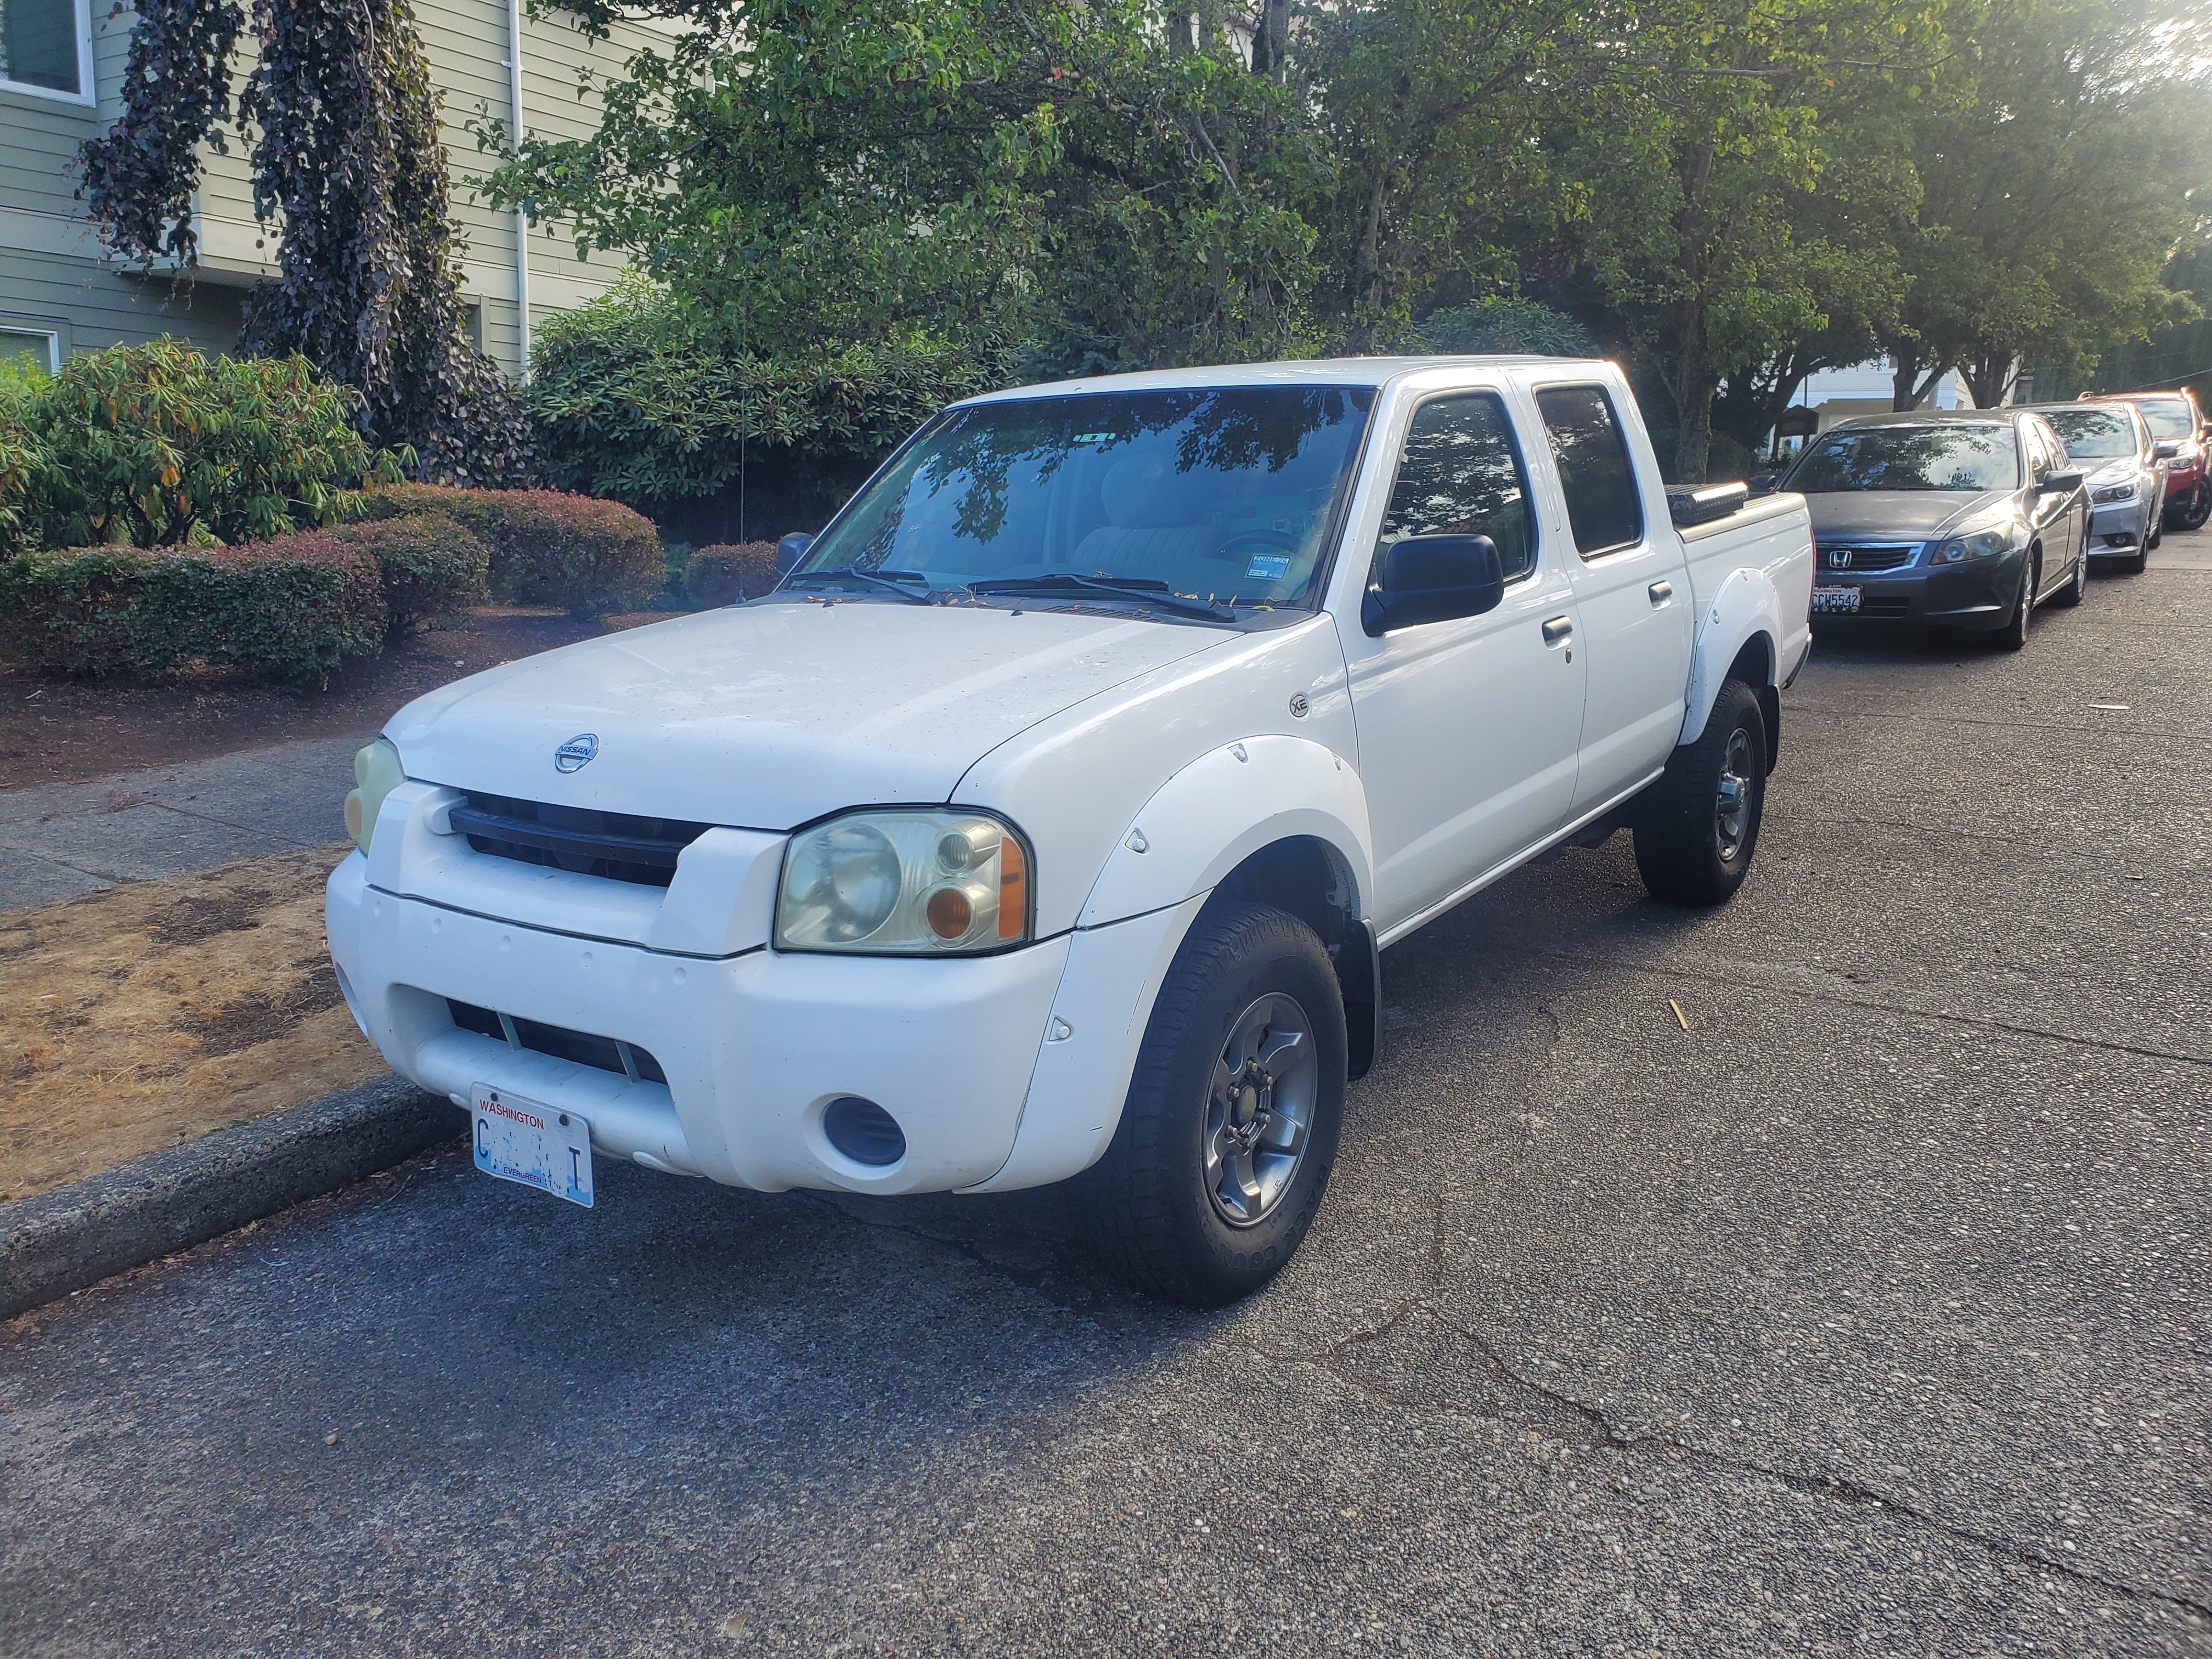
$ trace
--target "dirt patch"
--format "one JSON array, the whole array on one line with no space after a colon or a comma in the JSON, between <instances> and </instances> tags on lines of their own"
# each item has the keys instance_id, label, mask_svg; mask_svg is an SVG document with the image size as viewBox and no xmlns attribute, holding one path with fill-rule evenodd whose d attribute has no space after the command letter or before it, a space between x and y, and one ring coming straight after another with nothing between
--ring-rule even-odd
<instances>
[{"instance_id":1,"label":"dirt patch","mask_svg":"<svg viewBox=\"0 0 2212 1659\"><path fill-rule=\"evenodd\" d=\"M24 1197L382 1074L387 1068L344 1010L325 946L322 917L323 880L345 849L340 846L249 860L192 875L139 882L0 916L0 1200Z\"/></svg>"},{"instance_id":2,"label":"dirt patch","mask_svg":"<svg viewBox=\"0 0 2212 1659\"><path fill-rule=\"evenodd\" d=\"M372 736L405 702L464 675L615 629L667 619L665 612L628 613L599 625L551 610L491 605L473 611L458 627L426 630L409 643L354 666L319 691L246 686L215 676L154 687L114 687L50 678L0 664L0 787L88 779L115 772L203 757L295 738ZM118 798L110 806L118 811L137 803Z\"/></svg>"}]
</instances>

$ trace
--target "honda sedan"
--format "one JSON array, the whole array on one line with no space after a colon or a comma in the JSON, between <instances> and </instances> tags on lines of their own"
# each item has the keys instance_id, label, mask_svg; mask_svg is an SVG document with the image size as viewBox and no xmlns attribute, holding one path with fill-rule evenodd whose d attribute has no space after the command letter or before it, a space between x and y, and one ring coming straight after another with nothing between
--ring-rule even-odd
<instances>
[{"instance_id":1,"label":"honda sedan","mask_svg":"<svg viewBox=\"0 0 2212 1659\"><path fill-rule=\"evenodd\" d=\"M1842 423L1813 440L1779 485L1808 499L1818 559L1811 607L1814 616L1899 620L1989 632L2002 649L2024 646L2035 608L2048 599L2066 606L2079 603L2087 587L2089 506L2082 474L2042 415L2007 408L1986 410L1916 411L1866 417Z\"/></svg>"}]
</instances>

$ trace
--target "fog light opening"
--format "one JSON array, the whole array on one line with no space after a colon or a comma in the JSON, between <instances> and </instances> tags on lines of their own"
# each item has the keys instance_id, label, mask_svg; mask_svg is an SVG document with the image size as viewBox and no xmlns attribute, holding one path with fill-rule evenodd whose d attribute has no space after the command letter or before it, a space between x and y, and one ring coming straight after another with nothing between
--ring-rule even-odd
<instances>
[{"instance_id":1,"label":"fog light opening","mask_svg":"<svg viewBox=\"0 0 2212 1659\"><path fill-rule=\"evenodd\" d=\"M823 1112L823 1127L826 1139L840 1154L859 1164L882 1169L897 1164L906 1154L906 1139L898 1123L887 1111L870 1100L849 1096L832 1100Z\"/></svg>"}]
</instances>

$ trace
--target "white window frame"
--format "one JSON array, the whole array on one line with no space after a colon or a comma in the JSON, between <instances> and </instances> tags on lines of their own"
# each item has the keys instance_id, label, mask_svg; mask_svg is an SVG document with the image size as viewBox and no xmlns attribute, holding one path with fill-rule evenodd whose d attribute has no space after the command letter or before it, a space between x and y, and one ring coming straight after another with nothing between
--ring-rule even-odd
<instances>
[{"instance_id":1,"label":"white window frame","mask_svg":"<svg viewBox=\"0 0 2212 1659\"><path fill-rule=\"evenodd\" d=\"M10 337L27 340L43 337L46 345L46 372L51 374L60 372L62 352L60 335L58 330L21 325L0 317L0 337Z\"/></svg>"},{"instance_id":2,"label":"white window frame","mask_svg":"<svg viewBox=\"0 0 2212 1659\"><path fill-rule=\"evenodd\" d=\"M91 0L72 0L77 52L78 88L71 93L0 76L0 91L87 107L96 107L91 35Z\"/></svg>"}]
</instances>

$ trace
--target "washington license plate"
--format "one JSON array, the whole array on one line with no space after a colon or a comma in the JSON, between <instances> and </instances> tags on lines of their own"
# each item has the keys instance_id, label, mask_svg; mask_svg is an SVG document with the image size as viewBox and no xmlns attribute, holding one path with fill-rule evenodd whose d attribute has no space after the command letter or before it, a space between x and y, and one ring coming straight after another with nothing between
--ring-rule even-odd
<instances>
[{"instance_id":1,"label":"washington license plate","mask_svg":"<svg viewBox=\"0 0 2212 1659\"><path fill-rule=\"evenodd\" d=\"M526 1184L588 1208L593 1206L592 1166L588 1124L583 1117L479 1083L471 1089L474 1155L477 1168L494 1176Z\"/></svg>"},{"instance_id":2,"label":"washington license plate","mask_svg":"<svg viewBox=\"0 0 2212 1659\"><path fill-rule=\"evenodd\" d=\"M1812 589L1810 610L1814 613L1855 613L1860 608L1862 590L1856 586L1816 586Z\"/></svg>"}]
</instances>

